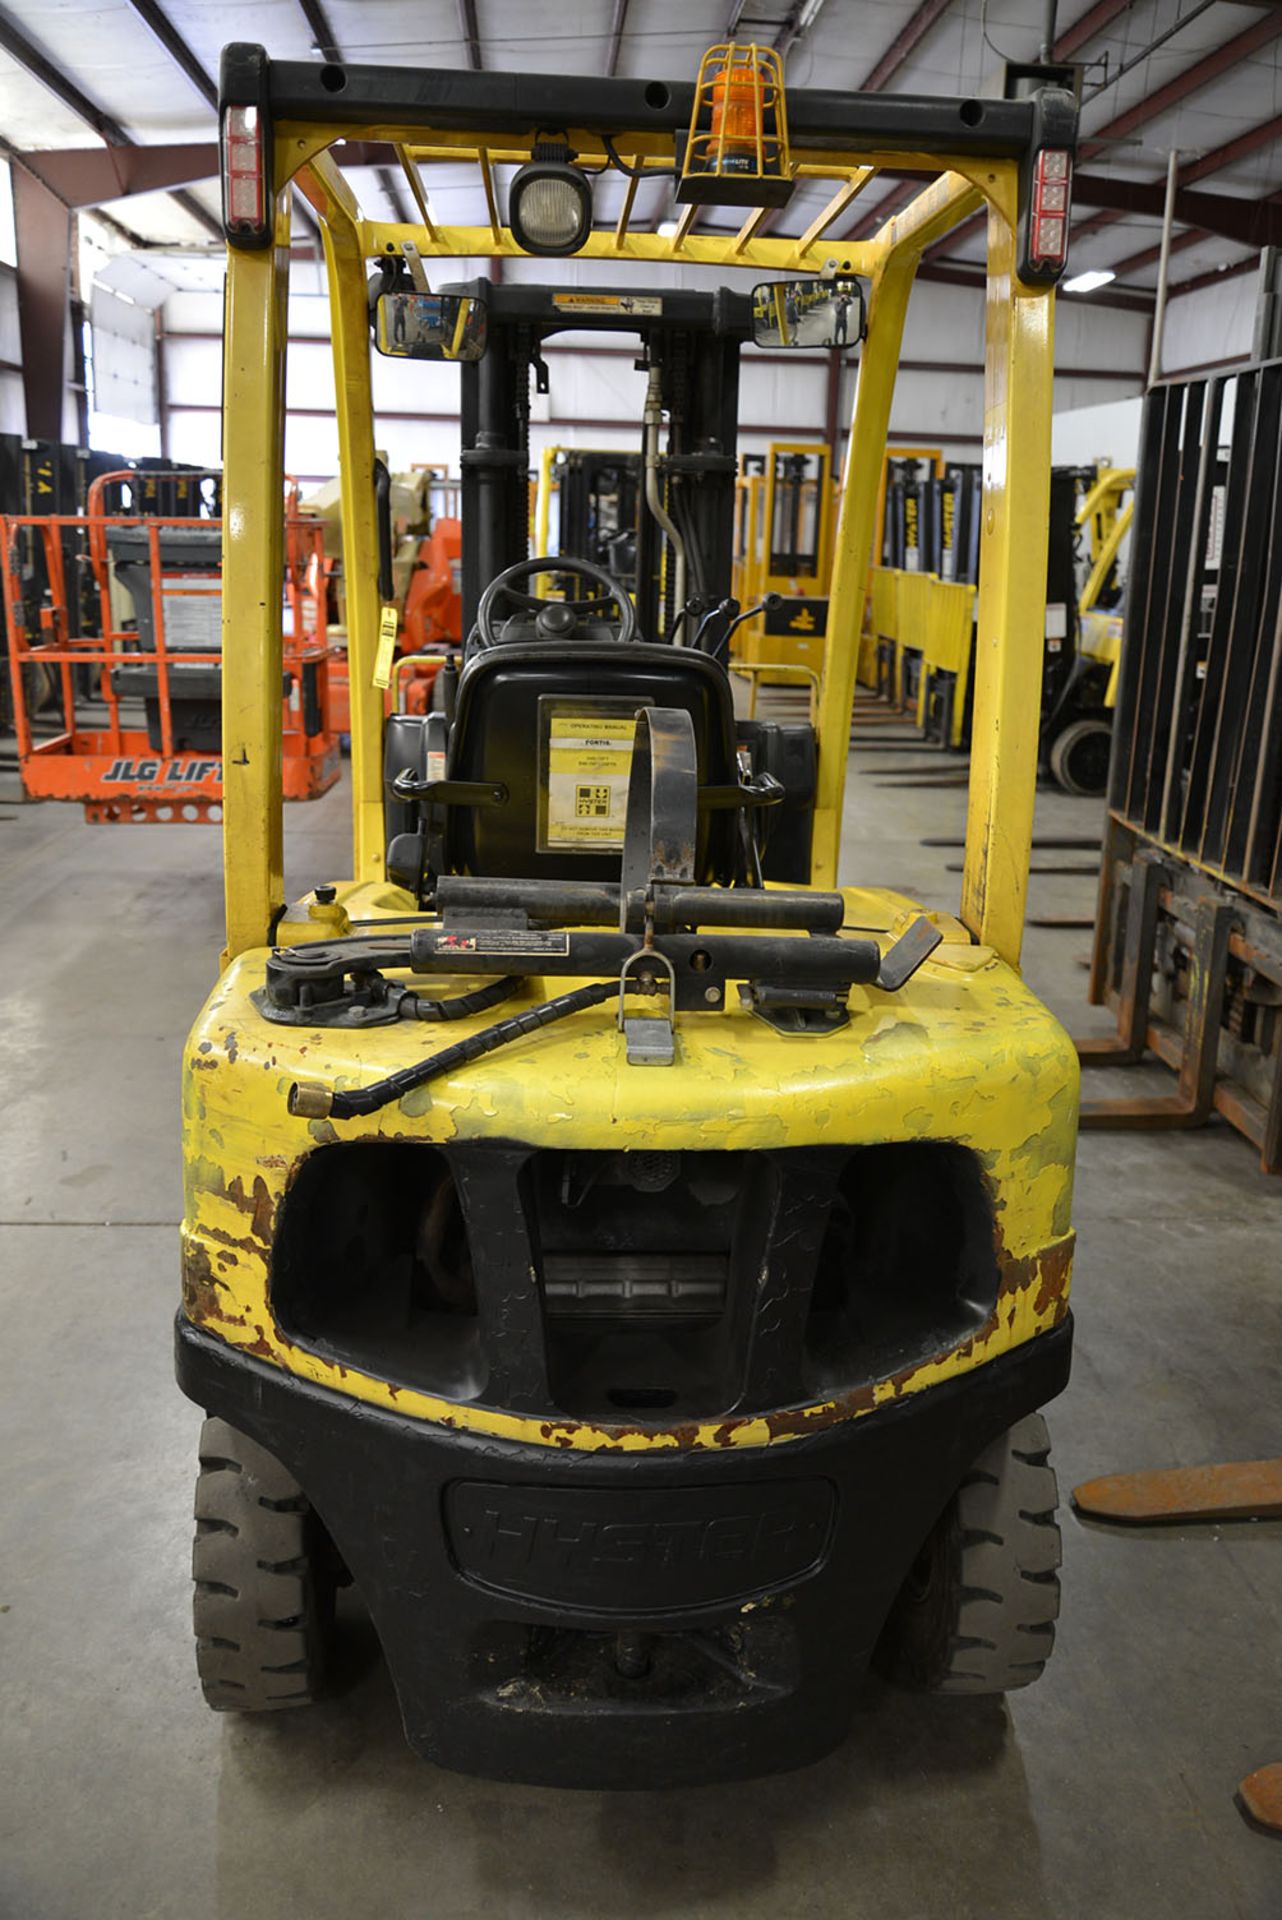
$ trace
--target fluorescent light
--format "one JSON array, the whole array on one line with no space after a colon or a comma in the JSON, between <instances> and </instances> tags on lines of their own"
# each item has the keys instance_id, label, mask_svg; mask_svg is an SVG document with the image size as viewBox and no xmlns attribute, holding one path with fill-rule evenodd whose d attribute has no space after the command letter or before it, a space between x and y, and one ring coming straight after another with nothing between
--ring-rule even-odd
<instances>
[{"instance_id":1,"label":"fluorescent light","mask_svg":"<svg viewBox=\"0 0 1282 1920\"><path fill-rule=\"evenodd\" d=\"M674 219L668 219L661 222L656 229L657 235L661 237L672 238L678 231L678 222Z\"/></svg>"},{"instance_id":2,"label":"fluorescent light","mask_svg":"<svg viewBox=\"0 0 1282 1920\"><path fill-rule=\"evenodd\" d=\"M1090 293L1112 282L1117 276L1114 270L1088 270L1062 282L1060 290L1066 293Z\"/></svg>"}]
</instances>

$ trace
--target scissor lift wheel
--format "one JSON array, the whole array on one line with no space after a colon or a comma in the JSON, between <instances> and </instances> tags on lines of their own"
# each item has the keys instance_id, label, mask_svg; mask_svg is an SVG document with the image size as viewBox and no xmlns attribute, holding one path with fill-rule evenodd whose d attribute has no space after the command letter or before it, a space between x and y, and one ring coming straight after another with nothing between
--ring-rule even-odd
<instances>
[{"instance_id":1,"label":"scissor lift wheel","mask_svg":"<svg viewBox=\"0 0 1282 1920\"><path fill-rule=\"evenodd\" d=\"M202 1426L195 1503L196 1528L193 1552L194 1616L199 1677L208 1706L221 1711L256 1712L307 1705L322 1688L332 1616L335 1576L330 1546L300 1487L272 1455L222 1419L210 1418Z\"/></svg>"},{"instance_id":2,"label":"scissor lift wheel","mask_svg":"<svg viewBox=\"0 0 1282 1920\"><path fill-rule=\"evenodd\" d=\"M978 1694L1006 1692L1030 1684L1040 1676L1052 1650L1060 1597L1061 1534L1056 1520L1057 1486L1049 1458L1049 1436L1043 1416L1034 1413L1019 1422L980 1455L936 1524L897 1599L882 1642L881 1661L892 1678L925 1691Z\"/></svg>"}]
</instances>

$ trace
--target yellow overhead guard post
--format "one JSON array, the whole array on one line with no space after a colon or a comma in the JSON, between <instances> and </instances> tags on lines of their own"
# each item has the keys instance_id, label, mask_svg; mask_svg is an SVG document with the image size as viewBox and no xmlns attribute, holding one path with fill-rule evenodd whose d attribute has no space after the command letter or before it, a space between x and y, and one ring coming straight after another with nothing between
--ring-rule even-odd
<instances>
[{"instance_id":1,"label":"yellow overhead guard post","mask_svg":"<svg viewBox=\"0 0 1282 1920\"><path fill-rule=\"evenodd\" d=\"M842 244L841 259L871 280L868 327L856 395L837 530L820 719L820 762L812 878L822 886L835 881L857 647L881 475L867 450L884 448L905 316L922 252L988 199L990 258L985 369L983 528L970 817L962 892L962 918L977 938L1016 962L1020 950L1036 771L1036 743L1018 717L1037 702L1044 565L1038 541L1011 537L1009 502L1019 501L1020 525L1044 524L1049 502L1049 434L1053 349L1053 287L1021 284L1015 269L1019 168L1012 159L976 164L959 154L951 167L871 241ZM353 457L343 468L352 657L354 830L357 873L372 874L381 830L380 701L360 663L377 640L376 549L372 487L362 477L374 445L367 407L368 359L359 325L354 262L413 245L423 256L519 252L506 228L402 227L360 218L348 185L324 149L345 135L342 124L276 133L278 179L294 174L322 223L330 285L340 289L334 312L341 445L351 435ZM266 864L274 803L272 770L258 754L251 762L228 758L228 954L263 939L280 897L279 869ZM583 256L633 262L679 259L731 269L819 272L832 257L831 241L686 235L682 241L630 229L594 229ZM280 646L273 601L252 589L241 605L235 566L224 593L224 643L230 712L237 704L238 661L256 687L257 654L245 658L235 639L258 629L264 650ZM275 414L264 412L263 367L229 354L226 367L229 486L245 468L234 457L242 430L264 436ZM228 269L229 343L240 338L236 316L252 299L258 324L281 326L288 264L280 248L266 317L258 287L265 270L256 255L232 249ZM400 129L415 166L478 155L474 143ZM800 163L801 176L866 177L888 154L857 161L829 155ZM265 509L270 454L255 455L243 512L248 520ZM533 148L510 137L487 148L492 164L524 161ZM631 142L635 162L645 164L652 138Z\"/></svg>"}]
</instances>

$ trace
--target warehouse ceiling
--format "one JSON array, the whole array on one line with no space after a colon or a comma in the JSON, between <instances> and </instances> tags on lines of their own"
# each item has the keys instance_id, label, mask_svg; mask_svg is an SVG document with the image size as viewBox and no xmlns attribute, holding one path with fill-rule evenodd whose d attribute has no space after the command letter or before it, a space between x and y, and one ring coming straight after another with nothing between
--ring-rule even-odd
<instances>
[{"instance_id":1,"label":"warehouse ceiling","mask_svg":"<svg viewBox=\"0 0 1282 1920\"><path fill-rule=\"evenodd\" d=\"M690 79L706 46L730 34L780 47L790 86L962 95L993 90L1004 59L1036 59L1044 10L1041 0L577 0L572 8L526 0L259 0L252 4L175 0L0 0L0 125L8 150L208 142L216 125L210 95L223 42L255 39L283 58ZM1222 232L1236 223L1222 202L1282 201L1282 6L1212 0L1061 0L1054 56L1083 63L1083 149L1078 171L1095 183L1095 200L1078 193L1071 269L1114 268L1119 289L1151 294L1156 281L1161 192L1172 147L1179 150L1179 185L1196 193L1175 233L1171 283L1190 285L1252 263L1257 249ZM178 192L138 194L109 207L131 234L164 248L213 247L218 201L215 182L202 180ZM484 224L485 202L476 176L460 174L432 180L433 206L448 223ZM404 182L390 168L356 167L351 177L364 207L376 217L406 218ZM927 270L954 278L983 260L983 224L974 221L940 245ZM864 236L911 191L889 178L875 183L852 213L845 233ZM827 195L818 186L799 191L772 231L800 232ZM634 225L656 224L672 212L670 187L656 181L638 194ZM625 183L606 177L597 187L597 221L613 221ZM1143 188L1138 208L1099 203ZM1217 231L1194 222L1218 217Z\"/></svg>"}]
</instances>

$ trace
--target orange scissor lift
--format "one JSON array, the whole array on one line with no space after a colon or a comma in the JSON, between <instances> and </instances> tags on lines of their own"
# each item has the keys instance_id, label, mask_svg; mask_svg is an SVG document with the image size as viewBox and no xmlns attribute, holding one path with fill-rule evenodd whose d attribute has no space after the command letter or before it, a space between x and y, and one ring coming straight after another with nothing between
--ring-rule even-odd
<instances>
[{"instance_id":1,"label":"orange scissor lift","mask_svg":"<svg viewBox=\"0 0 1282 1920\"><path fill-rule=\"evenodd\" d=\"M30 799L80 801L90 822L201 822L221 819L221 520L212 515L109 511L109 496L128 489L136 502L165 480L193 484L204 476L181 470L141 473L127 469L99 476L90 488L85 515L0 515L0 572L19 762L24 791ZM329 712L324 529L297 511L297 488L289 485L284 505L283 624L283 791L286 799L314 799L335 783L340 771L339 741ZM29 705L32 670L51 668L57 683L52 731ZM83 557L92 571L93 593L82 598L67 549ZM42 580L36 607L24 571ZM124 615L122 598L134 600L133 624ZM123 596L121 575L139 576Z\"/></svg>"},{"instance_id":2,"label":"orange scissor lift","mask_svg":"<svg viewBox=\"0 0 1282 1920\"><path fill-rule=\"evenodd\" d=\"M387 489L387 601L398 609L398 628L393 657L383 686L385 715L398 711L428 712L436 678L444 664L453 661L463 639L460 588L461 558L460 481L439 465L415 463L406 474L383 471ZM338 623L331 633L336 646L327 671L333 730L342 737L350 733L349 675L342 575L342 528L336 482L301 504L300 513L327 528L325 567L334 569ZM399 513L393 501L399 488L402 496L420 488L417 516Z\"/></svg>"}]
</instances>

